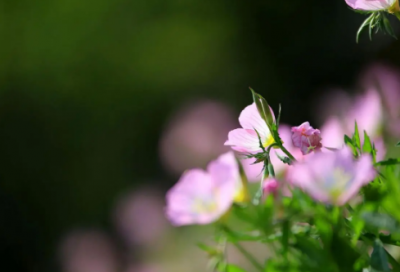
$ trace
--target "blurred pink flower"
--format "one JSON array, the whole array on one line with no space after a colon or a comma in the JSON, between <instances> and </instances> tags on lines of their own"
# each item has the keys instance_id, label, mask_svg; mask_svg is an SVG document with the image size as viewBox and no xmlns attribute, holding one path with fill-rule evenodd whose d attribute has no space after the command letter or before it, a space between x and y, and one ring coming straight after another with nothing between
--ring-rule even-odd
<instances>
[{"instance_id":1,"label":"blurred pink flower","mask_svg":"<svg viewBox=\"0 0 400 272\"><path fill-rule=\"evenodd\" d=\"M114 244L108 236L102 232L98 231L86 231L82 230L73 232L67 235L62 242L60 250L60 257L62 269L63 272L114 272L119 271L120 267L119 260L117 257L116 249Z\"/></svg>"},{"instance_id":2,"label":"blurred pink flower","mask_svg":"<svg viewBox=\"0 0 400 272\"><path fill-rule=\"evenodd\" d=\"M321 128L321 132L322 140L321 142L323 146L330 148L342 148L344 145L344 134L346 134L345 129L344 131L343 126L340 122L339 119L335 117L330 117Z\"/></svg>"},{"instance_id":3,"label":"blurred pink flower","mask_svg":"<svg viewBox=\"0 0 400 272\"><path fill-rule=\"evenodd\" d=\"M397 4L398 6L397 0L345 0L346 2L351 8L356 9L369 11L386 10L393 8L393 6Z\"/></svg>"},{"instance_id":4,"label":"blurred pink flower","mask_svg":"<svg viewBox=\"0 0 400 272\"><path fill-rule=\"evenodd\" d=\"M320 131L317 129L312 128L309 123L310 122L304 122L304 123L297 127L292 127L292 141L294 146L300 149L303 155L305 155L311 152L312 151L318 151L322 148L321 142Z\"/></svg>"},{"instance_id":5,"label":"blurred pink flower","mask_svg":"<svg viewBox=\"0 0 400 272\"><path fill-rule=\"evenodd\" d=\"M324 152L315 153L303 162L294 164L291 170L289 179L292 184L302 189L309 194L315 199L321 202L337 205L343 205L356 195L361 187L373 180L376 174L372 162L371 156L367 155L362 155L357 162L354 159L351 151L347 146L342 149L334 152L322 153Z\"/></svg>"},{"instance_id":6,"label":"blurred pink flower","mask_svg":"<svg viewBox=\"0 0 400 272\"><path fill-rule=\"evenodd\" d=\"M335 148L340 149L345 146L344 139L344 135L346 134L351 138L354 129L346 131L343 126L337 118L331 117L321 128L322 143L324 147ZM376 137L371 139L375 145L377 152L376 158L379 161L384 159L386 152L385 144L382 137ZM365 144L364 143L364 136L360 134L361 138L361 145Z\"/></svg>"},{"instance_id":7,"label":"blurred pink flower","mask_svg":"<svg viewBox=\"0 0 400 272\"><path fill-rule=\"evenodd\" d=\"M272 194L276 194L278 190L279 186L279 185L278 181L274 178L267 178L263 183L263 191L264 195Z\"/></svg>"},{"instance_id":8,"label":"blurred pink flower","mask_svg":"<svg viewBox=\"0 0 400 272\"><path fill-rule=\"evenodd\" d=\"M245 108L241 113L239 117L239 122L242 128L231 130L228 135L228 139L225 143L225 145L231 146L233 150L243 153L258 153L262 151L260 145L260 141L256 132L256 129L259 134L263 146L266 147L272 144L274 140L270 131L267 125L260 115L254 102ZM274 112L271 110L272 116Z\"/></svg>"},{"instance_id":9,"label":"blurred pink flower","mask_svg":"<svg viewBox=\"0 0 400 272\"><path fill-rule=\"evenodd\" d=\"M346 130L350 132L354 132L354 125L356 120L359 130L361 139L363 139L365 130L370 137L374 138L380 134L381 127L383 122L383 114L381 100L379 95L377 91L372 88L365 93L356 97L355 101L352 107L347 114L346 123L347 127Z\"/></svg>"},{"instance_id":10,"label":"blurred pink flower","mask_svg":"<svg viewBox=\"0 0 400 272\"><path fill-rule=\"evenodd\" d=\"M356 120L359 129L361 144L364 142L364 129L375 144L378 151L377 156L378 159L383 159L386 153L386 150L381 136L381 132L384 118L382 104L378 92L373 89L370 89L363 94L356 97L349 109L345 110L340 109L336 115L330 116L321 128L322 146L333 148L341 148L344 144L344 135L352 136L354 132L354 126Z\"/></svg>"},{"instance_id":11,"label":"blurred pink flower","mask_svg":"<svg viewBox=\"0 0 400 272\"><path fill-rule=\"evenodd\" d=\"M216 160L211 162L208 166L206 171L199 169L192 169L184 173L176 185L167 192L166 199L167 203L166 214L171 223L176 226L194 224L207 224L217 220L228 211L233 202L237 192L241 190L241 183L238 166L236 159L232 151L222 155Z\"/></svg>"},{"instance_id":12,"label":"blurred pink flower","mask_svg":"<svg viewBox=\"0 0 400 272\"><path fill-rule=\"evenodd\" d=\"M160 240L166 235L169 225L163 213L163 200L161 195L153 188L139 188L121 198L117 203L114 215L114 220L117 230L125 242L130 246L153 246L160 244Z\"/></svg>"},{"instance_id":13,"label":"blurred pink flower","mask_svg":"<svg viewBox=\"0 0 400 272\"><path fill-rule=\"evenodd\" d=\"M303 155L299 149L293 146L292 140L291 138L292 134L290 126L284 124L280 124L278 131L280 136L283 142L284 147L298 160L302 160ZM253 164L256 159L244 159L241 161L246 175L250 182L259 182L262 177L262 173L263 163ZM283 157L286 156L281 150L277 149L273 149L270 154L272 163L274 167L275 173L278 177L284 175L289 166L281 161L276 154Z\"/></svg>"},{"instance_id":14,"label":"blurred pink flower","mask_svg":"<svg viewBox=\"0 0 400 272\"><path fill-rule=\"evenodd\" d=\"M228 132L233 129L236 125L234 114L228 106L218 101L197 101L186 105L179 110L173 115L161 136L160 143L160 158L162 163L167 170L174 174L180 174L186 169L197 167L205 167L208 162L222 153L226 152L230 149L223 145Z\"/></svg>"},{"instance_id":15,"label":"blurred pink flower","mask_svg":"<svg viewBox=\"0 0 400 272\"><path fill-rule=\"evenodd\" d=\"M380 63L375 63L367 68L362 74L360 78L360 82L363 87L369 89L373 88L378 90L382 96L382 103L384 111L386 112L385 125L387 125L390 133L396 136L400 136L400 109L398 106L398 101L400 101L400 70L396 68L386 64Z\"/></svg>"}]
</instances>

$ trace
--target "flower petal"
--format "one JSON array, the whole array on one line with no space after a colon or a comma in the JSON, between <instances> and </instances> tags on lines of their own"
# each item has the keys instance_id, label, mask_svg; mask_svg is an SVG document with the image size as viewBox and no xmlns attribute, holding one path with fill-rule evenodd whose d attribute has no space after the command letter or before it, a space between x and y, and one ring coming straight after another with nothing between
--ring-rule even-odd
<instances>
[{"instance_id":1,"label":"flower petal","mask_svg":"<svg viewBox=\"0 0 400 272\"><path fill-rule=\"evenodd\" d=\"M224 144L233 147L231 148L239 152L246 153L257 153L262 151L257 134L254 130L250 129L237 129L230 131L228 135L228 140ZM264 139L261 134L260 136L262 141L265 141L265 137Z\"/></svg>"},{"instance_id":2,"label":"flower petal","mask_svg":"<svg viewBox=\"0 0 400 272\"><path fill-rule=\"evenodd\" d=\"M346 0L346 2L350 7L354 9L365 10L373 11L380 10L385 10L390 8L397 1L395 0Z\"/></svg>"},{"instance_id":3,"label":"flower petal","mask_svg":"<svg viewBox=\"0 0 400 272\"><path fill-rule=\"evenodd\" d=\"M260 135L264 136L265 138L270 135L270 133L268 127L265 122L261 117L257 109L257 106L253 103L245 108L241 113L239 117L239 122L241 126L245 129L256 129Z\"/></svg>"}]
</instances>

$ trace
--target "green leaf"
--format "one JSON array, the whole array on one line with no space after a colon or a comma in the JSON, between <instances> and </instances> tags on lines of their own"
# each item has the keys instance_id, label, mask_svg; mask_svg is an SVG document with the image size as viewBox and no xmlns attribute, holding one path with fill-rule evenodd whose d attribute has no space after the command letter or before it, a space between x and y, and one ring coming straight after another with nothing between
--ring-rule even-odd
<instances>
[{"instance_id":1,"label":"green leaf","mask_svg":"<svg viewBox=\"0 0 400 272\"><path fill-rule=\"evenodd\" d=\"M246 272L245 270L233 264L229 264L227 267L227 272Z\"/></svg>"},{"instance_id":2,"label":"green leaf","mask_svg":"<svg viewBox=\"0 0 400 272\"><path fill-rule=\"evenodd\" d=\"M263 235L258 231L248 232L240 232L234 231L226 227L222 229L225 231L228 241L235 243L241 241L262 241L267 240L267 237Z\"/></svg>"},{"instance_id":3,"label":"green leaf","mask_svg":"<svg viewBox=\"0 0 400 272\"><path fill-rule=\"evenodd\" d=\"M370 26L370 22L374 19L375 13L372 13L362 24L358 30L356 36L356 43L358 43L359 39L359 37L364 28L368 26L369 24Z\"/></svg>"},{"instance_id":4,"label":"green leaf","mask_svg":"<svg viewBox=\"0 0 400 272\"><path fill-rule=\"evenodd\" d=\"M255 103L260 114L262 118L266 123L270 130L271 131L273 131L274 119L271 112L269 105L265 99L260 95L250 88L251 91L253 96L253 100Z\"/></svg>"},{"instance_id":5,"label":"green leaf","mask_svg":"<svg viewBox=\"0 0 400 272\"><path fill-rule=\"evenodd\" d=\"M281 104L279 104L279 106L278 117L276 123L277 128L279 128L281 113Z\"/></svg>"},{"instance_id":6,"label":"green leaf","mask_svg":"<svg viewBox=\"0 0 400 272\"><path fill-rule=\"evenodd\" d=\"M390 159L383 161L382 161L375 163L375 166L385 166L396 165L400 164L400 158L396 159L390 158Z\"/></svg>"},{"instance_id":7,"label":"green leaf","mask_svg":"<svg viewBox=\"0 0 400 272\"><path fill-rule=\"evenodd\" d=\"M359 133L357 122L355 122L355 126L354 131L355 129L353 136L353 145L359 150L361 150L361 145Z\"/></svg>"},{"instance_id":8,"label":"green leaf","mask_svg":"<svg viewBox=\"0 0 400 272\"><path fill-rule=\"evenodd\" d=\"M373 147L372 146L370 138L364 129L364 142L363 147L362 149L364 153L367 153L372 154Z\"/></svg>"},{"instance_id":9,"label":"green leaf","mask_svg":"<svg viewBox=\"0 0 400 272\"><path fill-rule=\"evenodd\" d=\"M400 271L400 265L394 257L384 249L388 257L390 265L391 263L393 270L394 271Z\"/></svg>"},{"instance_id":10,"label":"green leaf","mask_svg":"<svg viewBox=\"0 0 400 272\"><path fill-rule=\"evenodd\" d=\"M269 162L267 166L268 168L269 175L272 177L275 177L275 173L274 168L271 162Z\"/></svg>"},{"instance_id":11,"label":"green leaf","mask_svg":"<svg viewBox=\"0 0 400 272\"><path fill-rule=\"evenodd\" d=\"M389 21L383 13L382 15L382 19L381 19L383 23L385 32L387 33L394 38L397 39L397 38L394 33L390 23Z\"/></svg>"},{"instance_id":12,"label":"green leaf","mask_svg":"<svg viewBox=\"0 0 400 272\"><path fill-rule=\"evenodd\" d=\"M284 163L290 165L292 164L292 160L288 157L279 155L277 152L275 152L276 156Z\"/></svg>"},{"instance_id":13,"label":"green leaf","mask_svg":"<svg viewBox=\"0 0 400 272\"><path fill-rule=\"evenodd\" d=\"M352 149L353 153L353 154L355 157L358 153L356 148L354 144L353 145L353 141L349 136L345 135L344 136L344 141L346 145Z\"/></svg>"},{"instance_id":14,"label":"green leaf","mask_svg":"<svg viewBox=\"0 0 400 272\"><path fill-rule=\"evenodd\" d=\"M400 140L396 145L396 147L400 147Z\"/></svg>"},{"instance_id":15,"label":"green leaf","mask_svg":"<svg viewBox=\"0 0 400 272\"><path fill-rule=\"evenodd\" d=\"M197 243L197 246L202 250L206 252L210 255L218 255L221 253L218 250L212 247L202 243Z\"/></svg>"},{"instance_id":16,"label":"green leaf","mask_svg":"<svg viewBox=\"0 0 400 272\"><path fill-rule=\"evenodd\" d=\"M377 238L374 243L373 251L371 255L370 262L371 267L378 270L378 271L389 272L391 271L389 266L388 257L384 248L381 241Z\"/></svg>"},{"instance_id":17,"label":"green leaf","mask_svg":"<svg viewBox=\"0 0 400 272\"><path fill-rule=\"evenodd\" d=\"M287 254L289 246L289 242L290 228L290 224L288 220L285 220L282 224L282 240L283 252L284 256L287 256Z\"/></svg>"}]
</instances>

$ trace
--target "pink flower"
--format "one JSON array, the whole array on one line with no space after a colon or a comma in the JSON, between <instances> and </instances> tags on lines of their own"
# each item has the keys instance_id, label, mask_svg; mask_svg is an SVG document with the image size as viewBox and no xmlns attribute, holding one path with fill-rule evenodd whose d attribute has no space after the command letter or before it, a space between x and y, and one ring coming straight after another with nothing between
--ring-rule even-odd
<instances>
[{"instance_id":1,"label":"pink flower","mask_svg":"<svg viewBox=\"0 0 400 272\"><path fill-rule=\"evenodd\" d=\"M167 205L166 210L166 214L171 223L176 226L194 224L207 224L215 221L226 213L243 187L241 183L238 166L233 152L229 152L222 155L216 160L208 164L207 171L200 169L195 169L189 170L183 174L177 184L167 192L166 199Z\"/></svg>"},{"instance_id":2,"label":"pink flower","mask_svg":"<svg viewBox=\"0 0 400 272\"><path fill-rule=\"evenodd\" d=\"M239 122L242 128L237 129L230 131L228 135L228 139L224 144L230 146L235 150L242 153L251 153L253 154L261 152L260 143L256 130L259 133L263 147L267 147L273 143L274 141L273 137L267 125L260 115L254 102L245 108L241 113L239 117ZM272 116L274 112L271 110Z\"/></svg>"},{"instance_id":3,"label":"pink flower","mask_svg":"<svg viewBox=\"0 0 400 272\"><path fill-rule=\"evenodd\" d=\"M363 87L369 89L376 88L380 91L382 100L382 109L386 114L384 117L385 125L387 125L389 132L395 136L400 136L400 120L399 122L400 113L398 105L398 101L400 101L400 71L394 67L384 64L378 63L369 67L364 73L361 78L361 83ZM373 117L372 115L369 116Z\"/></svg>"},{"instance_id":4,"label":"pink flower","mask_svg":"<svg viewBox=\"0 0 400 272\"><path fill-rule=\"evenodd\" d=\"M376 173L373 167L371 156L363 154L358 161L354 160L351 150L347 147L337 151L324 153L322 152L315 153L303 162L294 164L290 173L289 179L292 184L300 188L309 194L318 201L330 204L339 205L343 205L358 193L359 189L374 179Z\"/></svg>"},{"instance_id":5,"label":"pink flower","mask_svg":"<svg viewBox=\"0 0 400 272\"><path fill-rule=\"evenodd\" d=\"M263 191L264 195L272 194L276 194L278 190L279 186L279 185L278 181L274 178L269 178L265 180L263 184Z\"/></svg>"},{"instance_id":6,"label":"pink flower","mask_svg":"<svg viewBox=\"0 0 400 272\"><path fill-rule=\"evenodd\" d=\"M309 152L314 150L315 151L321 149L322 146L321 141L320 132L318 129L314 129L310 126L309 122L306 122L297 127L293 127L292 130L292 141L294 146L300 148L304 156L305 155L309 153Z\"/></svg>"},{"instance_id":7,"label":"pink flower","mask_svg":"<svg viewBox=\"0 0 400 272\"><path fill-rule=\"evenodd\" d=\"M344 136L346 132L343 125L338 118L334 117L330 117L324 124L321 128L321 134L322 138L321 143L322 143L324 147L333 148L342 148L344 145Z\"/></svg>"},{"instance_id":8,"label":"pink flower","mask_svg":"<svg viewBox=\"0 0 400 272\"><path fill-rule=\"evenodd\" d=\"M383 123L383 114L381 101L380 97L378 93L375 89L370 89L365 93L356 97L356 98L352 107L348 112L346 117L347 131L354 132L354 126L356 121L357 123L361 139L363 139L364 135L364 129L370 137L374 138L379 135L380 129Z\"/></svg>"},{"instance_id":9,"label":"pink flower","mask_svg":"<svg viewBox=\"0 0 400 272\"><path fill-rule=\"evenodd\" d=\"M346 0L346 2L351 8L356 9L369 11L386 10L393 9L397 3L397 0Z\"/></svg>"}]
</instances>

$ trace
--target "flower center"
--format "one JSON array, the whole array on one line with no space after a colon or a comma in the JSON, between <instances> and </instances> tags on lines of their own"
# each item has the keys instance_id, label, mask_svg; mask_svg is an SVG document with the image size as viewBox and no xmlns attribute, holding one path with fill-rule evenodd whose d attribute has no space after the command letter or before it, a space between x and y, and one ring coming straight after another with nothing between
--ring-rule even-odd
<instances>
[{"instance_id":1,"label":"flower center","mask_svg":"<svg viewBox=\"0 0 400 272\"><path fill-rule=\"evenodd\" d=\"M263 147L266 148L269 146L274 143L274 139L271 134L267 137L267 138L263 144Z\"/></svg>"},{"instance_id":2,"label":"flower center","mask_svg":"<svg viewBox=\"0 0 400 272\"><path fill-rule=\"evenodd\" d=\"M193 201L192 208L193 212L198 213L208 213L213 212L217 210L217 206L216 202L211 199L208 199L198 198Z\"/></svg>"},{"instance_id":3,"label":"flower center","mask_svg":"<svg viewBox=\"0 0 400 272\"><path fill-rule=\"evenodd\" d=\"M337 200L341 194L345 191L350 184L352 177L341 168L335 168L331 176L327 181L326 186L328 187L331 197L335 200Z\"/></svg>"}]
</instances>

